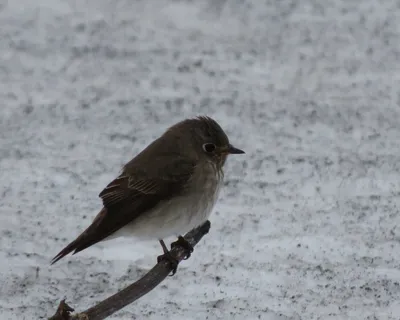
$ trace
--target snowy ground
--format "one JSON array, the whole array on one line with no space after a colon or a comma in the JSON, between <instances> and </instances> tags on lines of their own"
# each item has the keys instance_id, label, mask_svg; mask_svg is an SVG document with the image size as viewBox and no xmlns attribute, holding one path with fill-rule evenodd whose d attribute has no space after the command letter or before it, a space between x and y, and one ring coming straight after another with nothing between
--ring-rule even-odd
<instances>
[{"instance_id":1,"label":"snowy ground","mask_svg":"<svg viewBox=\"0 0 400 320\"><path fill-rule=\"evenodd\" d=\"M0 181L0 319L41 319L53 314L59 300L65 298L79 312L131 283L151 267L160 251L157 242L136 244L126 239L99 245L49 267L49 260L88 225L102 205L97 193L116 175L123 164L172 124L187 117L204 114L214 117L227 131L233 143L247 152L246 156L231 157L226 170L226 185L211 220L212 230L196 248L192 258L182 263L177 274L140 300L114 315L112 319L268 319L386 319L400 319L400 94L400 10L398 1L385 0L217 1L49 0L45 1L3 0L0 6Z\"/></svg>"}]
</instances>

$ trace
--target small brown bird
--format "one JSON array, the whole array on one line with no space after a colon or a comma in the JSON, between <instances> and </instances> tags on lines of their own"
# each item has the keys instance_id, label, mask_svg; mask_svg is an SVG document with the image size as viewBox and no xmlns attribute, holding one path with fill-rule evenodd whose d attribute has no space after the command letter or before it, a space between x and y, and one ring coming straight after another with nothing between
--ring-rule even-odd
<instances>
[{"instance_id":1,"label":"small brown bird","mask_svg":"<svg viewBox=\"0 0 400 320\"><path fill-rule=\"evenodd\" d=\"M179 235L200 225L207 220L218 197L223 178L223 167L229 154L243 154L243 151L232 146L229 142L228 137L216 121L208 117L198 117L180 122L171 127L163 134L123 167L122 173L105 188L99 195L103 202L103 207L90 226L80 235L53 258L51 265L71 252L76 253L81 251L100 241L123 236L131 236L147 239L158 239L163 247L165 253L166 248L162 239L169 236L175 235L179 236L178 240L184 245L184 239Z\"/></svg>"}]
</instances>

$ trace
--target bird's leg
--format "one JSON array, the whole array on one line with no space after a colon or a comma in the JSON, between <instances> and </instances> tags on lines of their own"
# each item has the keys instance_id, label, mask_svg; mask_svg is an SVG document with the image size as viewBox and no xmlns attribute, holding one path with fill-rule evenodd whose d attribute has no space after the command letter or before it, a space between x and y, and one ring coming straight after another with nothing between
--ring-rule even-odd
<instances>
[{"instance_id":1,"label":"bird's leg","mask_svg":"<svg viewBox=\"0 0 400 320\"><path fill-rule=\"evenodd\" d=\"M187 255L185 256L184 260L187 260L191 255L191 254L194 250L193 246L186 240L181 236L179 236L177 241L171 243L171 249L175 248L173 247L179 246L183 248L187 251Z\"/></svg>"},{"instance_id":2,"label":"bird's leg","mask_svg":"<svg viewBox=\"0 0 400 320\"><path fill-rule=\"evenodd\" d=\"M172 266L172 274L169 276L173 276L176 273L179 261L174 257L172 256L170 252L167 248L163 240L159 240L160 244L162 247L164 253L156 258L158 263L164 260L166 260L170 262Z\"/></svg>"}]
</instances>

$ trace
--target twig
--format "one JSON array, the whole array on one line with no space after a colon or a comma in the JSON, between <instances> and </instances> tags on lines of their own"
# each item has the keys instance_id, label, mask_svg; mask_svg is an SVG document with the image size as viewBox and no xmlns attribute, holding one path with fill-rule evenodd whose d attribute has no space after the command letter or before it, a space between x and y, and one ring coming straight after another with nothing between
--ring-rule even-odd
<instances>
[{"instance_id":1,"label":"twig","mask_svg":"<svg viewBox=\"0 0 400 320\"><path fill-rule=\"evenodd\" d=\"M80 313L72 315L70 313L74 310L66 304L64 299L61 301L55 315L48 319L51 320L102 320L133 302L149 292L164 280L171 272L174 266L169 260L160 260L149 272L136 282L110 297L100 302L96 305ZM205 223L187 233L184 237L193 247L201 240L203 236L209 232L211 222L207 221ZM170 250L171 255L179 262L183 260L187 254L186 249L180 246L177 246Z\"/></svg>"},{"instance_id":2,"label":"twig","mask_svg":"<svg viewBox=\"0 0 400 320\"><path fill-rule=\"evenodd\" d=\"M74 311L74 309L69 306L65 303L65 299L63 299L60 303L54 316L48 319L51 320L69 320L70 318L70 313Z\"/></svg>"}]
</instances>

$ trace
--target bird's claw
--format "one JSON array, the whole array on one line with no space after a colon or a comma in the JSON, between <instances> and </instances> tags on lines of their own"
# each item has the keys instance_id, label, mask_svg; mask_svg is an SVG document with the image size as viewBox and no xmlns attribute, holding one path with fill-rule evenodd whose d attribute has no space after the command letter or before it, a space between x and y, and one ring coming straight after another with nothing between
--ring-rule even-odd
<instances>
[{"instance_id":1,"label":"bird's claw","mask_svg":"<svg viewBox=\"0 0 400 320\"><path fill-rule=\"evenodd\" d=\"M186 255L184 259L184 260L188 260L186 259L190 258L191 254L194 250L193 246L186 240L181 236L179 236L177 241L171 243L171 249L172 249L178 246L184 248L186 251Z\"/></svg>"},{"instance_id":2,"label":"bird's claw","mask_svg":"<svg viewBox=\"0 0 400 320\"><path fill-rule=\"evenodd\" d=\"M165 245L164 241L162 240L159 241L163 249L163 254L157 257L157 262L159 263L162 261L167 261L171 264L172 270L172 274L169 276L173 276L176 273L179 262L170 252ZM176 247L180 247L186 250L186 255L183 260L187 260L190 256L194 249L192 245L186 240L181 236L179 236L177 241L171 243L171 250L175 248Z\"/></svg>"},{"instance_id":3,"label":"bird's claw","mask_svg":"<svg viewBox=\"0 0 400 320\"><path fill-rule=\"evenodd\" d=\"M179 262L176 258L171 255L170 250L169 252L168 250L163 252L165 253L157 257L157 262L159 263L163 261L168 261L171 265L172 268L170 276L172 276L176 273Z\"/></svg>"}]
</instances>

